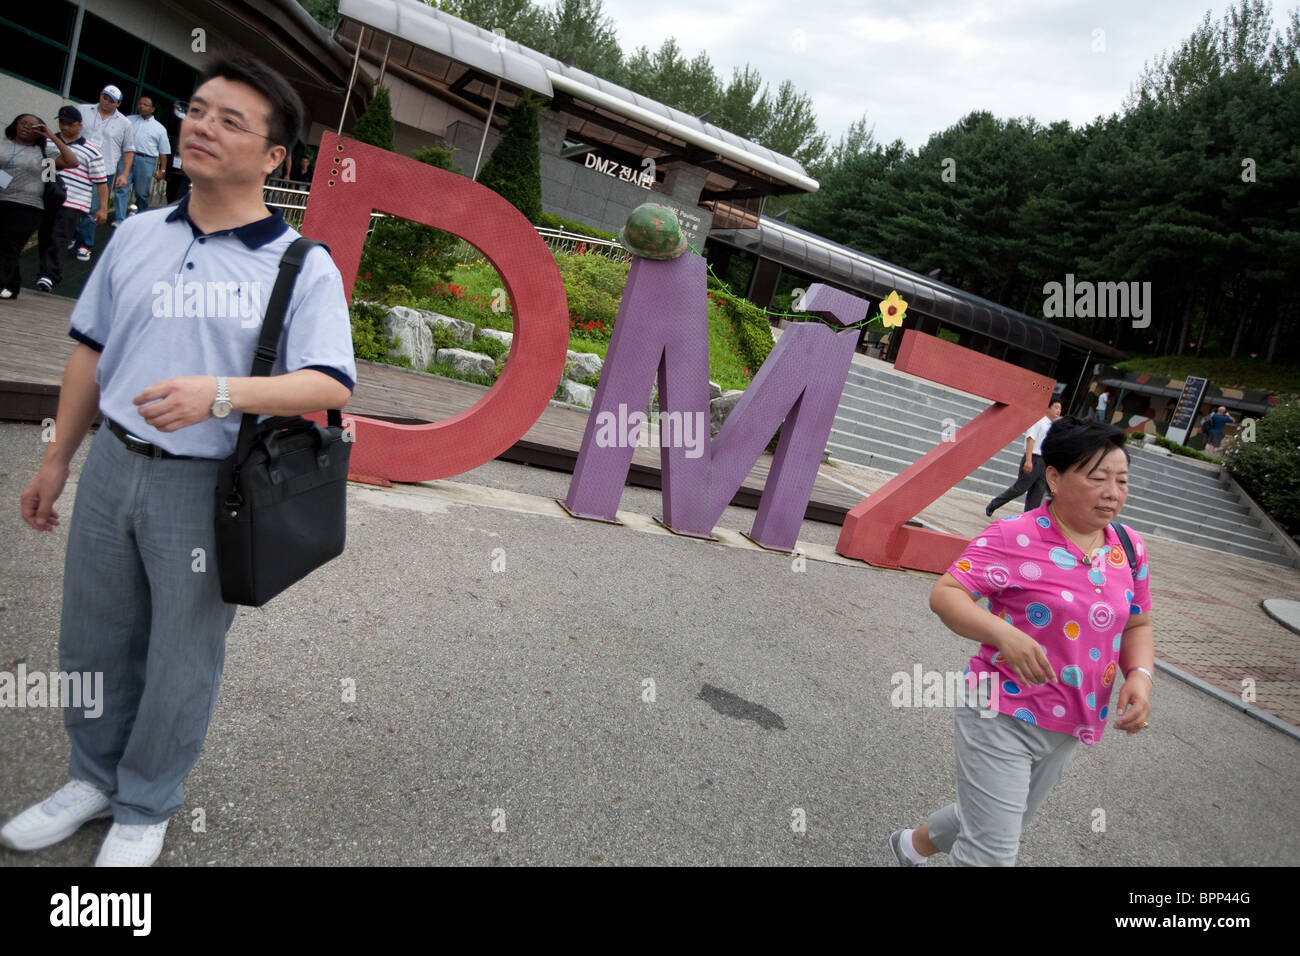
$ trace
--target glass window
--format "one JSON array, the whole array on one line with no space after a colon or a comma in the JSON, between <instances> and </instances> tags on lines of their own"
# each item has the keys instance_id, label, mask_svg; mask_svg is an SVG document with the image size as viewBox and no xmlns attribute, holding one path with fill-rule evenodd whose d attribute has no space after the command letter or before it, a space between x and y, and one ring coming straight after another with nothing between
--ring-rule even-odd
<instances>
[{"instance_id":1,"label":"glass window","mask_svg":"<svg viewBox=\"0 0 1300 956\"><path fill-rule=\"evenodd\" d=\"M198 73L194 68L184 62L151 46L148 52L148 63L145 71L144 82L152 94L156 92L170 100L187 101L193 91Z\"/></svg>"},{"instance_id":2,"label":"glass window","mask_svg":"<svg viewBox=\"0 0 1300 956\"><path fill-rule=\"evenodd\" d=\"M139 76L143 65L146 45L143 41L108 21L91 13L86 12L79 41L78 58L87 56L120 75L127 77ZM137 91L133 90L128 95L133 98ZM124 95L129 92L123 87Z\"/></svg>"},{"instance_id":3,"label":"glass window","mask_svg":"<svg viewBox=\"0 0 1300 956\"><path fill-rule=\"evenodd\" d=\"M43 42L0 21L0 50L4 50L3 69L29 82L54 90L61 88L67 57L66 53L49 44Z\"/></svg>"},{"instance_id":4,"label":"glass window","mask_svg":"<svg viewBox=\"0 0 1300 956\"><path fill-rule=\"evenodd\" d=\"M44 0L37 2L7 4L4 15L0 21L15 25L47 39L53 40L66 46L70 44L75 20L76 6L64 0ZM6 45L6 63L17 48Z\"/></svg>"}]
</instances>

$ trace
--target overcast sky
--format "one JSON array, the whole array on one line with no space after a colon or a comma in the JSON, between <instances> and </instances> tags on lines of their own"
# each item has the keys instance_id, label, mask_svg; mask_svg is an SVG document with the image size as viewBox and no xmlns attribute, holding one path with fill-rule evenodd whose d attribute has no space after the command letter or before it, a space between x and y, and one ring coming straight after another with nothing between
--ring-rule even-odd
<instances>
[{"instance_id":1,"label":"overcast sky","mask_svg":"<svg viewBox=\"0 0 1300 956\"><path fill-rule=\"evenodd\" d=\"M603 0L626 53L643 43L653 50L673 35L689 58L706 50L718 74L728 80L734 67L750 63L774 88L787 78L811 96L822 127L834 140L865 112L879 143L901 138L912 149L977 108L1001 117L1031 116L1045 123L1065 119L1076 126L1118 111L1145 62L1176 46L1194 30L1208 9L1217 21L1227 7L1222 0L989 0ZM1274 0L1275 24L1295 4Z\"/></svg>"}]
</instances>

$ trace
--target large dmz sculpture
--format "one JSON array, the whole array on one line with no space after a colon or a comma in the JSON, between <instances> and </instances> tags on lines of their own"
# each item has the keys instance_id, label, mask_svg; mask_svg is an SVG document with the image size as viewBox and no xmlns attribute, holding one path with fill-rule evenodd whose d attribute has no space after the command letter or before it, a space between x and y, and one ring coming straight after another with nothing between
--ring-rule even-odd
<instances>
[{"instance_id":1,"label":"large dmz sculpture","mask_svg":"<svg viewBox=\"0 0 1300 956\"><path fill-rule=\"evenodd\" d=\"M458 475L498 456L526 433L547 405L563 371L568 341L567 301L557 265L531 224L502 197L467 178L325 132L301 232L330 246L350 300L372 209L454 233L477 246L500 273L512 306L515 335L505 368L494 386L472 407L439 423L409 426L354 415L353 470L356 475L395 481L423 481ZM749 537L767 548L793 550L857 341L856 329L838 331L823 323L797 323L784 333L716 437L693 450L682 441L661 441L664 524L678 533L711 538L711 529L782 422L781 438ZM657 379L662 422L709 421L706 267L703 258L688 251L675 260L634 259L564 508L573 516L614 522L636 440L607 440L611 421L627 422L629 409L644 409ZM1054 384L1051 379L945 341L908 330L895 363L897 369L992 400L985 411L849 512L836 551L875 565L942 572L966 547L964 538L905 523L1042 416ZM862 298L817 283L804 296L805 309L843 327L864 319L869 304Z\"/></svg>"}]
</instances>

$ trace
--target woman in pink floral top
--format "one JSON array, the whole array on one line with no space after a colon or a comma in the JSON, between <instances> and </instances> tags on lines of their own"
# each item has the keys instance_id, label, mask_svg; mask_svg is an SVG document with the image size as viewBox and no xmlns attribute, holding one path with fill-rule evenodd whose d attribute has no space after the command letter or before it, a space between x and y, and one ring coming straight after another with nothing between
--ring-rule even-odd
<instances>
[{"instance_id":1,"label":"woman in pink floral top","mask_svg":"<svg viewBox=\"0 0 1300 956\"><path fill-rule=\"evenodd\" d=\"M1014 865L1021 831L1066 766L1078 742L1089 746L1099 741L1111 716L1115 728L1133 735L1148 726L1154 663L1147 557L1141 537L1126 528L1134 558L1131 563L1115 526L1128 494L1128 457L1122 432L1109 426L1065 416L1057 421L1042 446L1050 497L1041 507L994 523L978 536L933 587L929 605L951 631L979 643L967 670L968 706L957 708L958 799L915 830L898 830L889 840L899 865L918 865L935 852L949 852L952 865ZM1121 673L1125 677L1112 714L1111 695Z\"/></svg>"}]
</instances>

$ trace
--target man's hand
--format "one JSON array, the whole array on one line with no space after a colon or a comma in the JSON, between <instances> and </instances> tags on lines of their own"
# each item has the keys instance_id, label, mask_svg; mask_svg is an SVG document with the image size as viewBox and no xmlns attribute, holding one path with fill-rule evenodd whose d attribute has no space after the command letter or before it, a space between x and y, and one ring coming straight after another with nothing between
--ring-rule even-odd
<instances>
[{"instance_id":1,"label":"man's hand","mask_svg":"<svg viewBox=\"0 0 1300 956\"><path fill-rule=\"evenodd\" d=\"M101 203L95 213L94 218L96 225L103 225L107 219L107 213L105 205Z\"/></svg>"},{"instance_id":2,"label":"man's hand","mask_svg":"<svg viewBox=\"0 0 1300 956\"><path fill-rule=\"evenodd\" d=\"M21 496L21 513L24 521L32 528L39 531L52 531L59 523L58 513L53 509L53 505L63 489L69 473L68 466L45 461L40 467L36 475L23 492Z\"/></svg>"},{"instance_id":3,"label":"man's hand","mask_svg":"<svg viewBox=\"0 0 1300 956\"><path fill-rule=\"evenodd\" d=\"M217 387L216 378L212 376L186 376L161 381L147 388L135 397L133 401L145 422L162 432L169 432L201 422L211 417L211 406L215 399Z\"/></svg>"},{"instance_id":4,"label":"man's hand","mask_svg":"<svg viewBox=\"0 0 1300 956\"><path fill-rule=\"evenodd\" d=\"M123 173L117 176L114 181L114 189L121 189L125 187L128 181L127 174Z\"/></svg>"},{"instance_id":5,"label":"man's hand","mask_svg":"<svg viewBox=\"0 0 1300 956\"><path fill-rule=\"evenodd\" d=\"M1033 466L1032 459L1028 458L1024 461L1022 466L1022 470L1024 474L1031 474L1033 470Z\"/></svg>"},{"instance_id":6,"label":"man's hand","mask_svg":"<svg viewBox=\"0 0 1300 956\"><path fill-rule=\"evenodd\" d=\"M1126 678L1120 692L1117 708L1118 717L1113 726L1130 734L1138 733L1146 726L1151 710L1150 697L1152 689L1151 681L1144 674L1137 672L1131 679Z\"/></svg>"},{"instance_id":7,"label":"man's hand","mask_svg":"<svg viewBox=\"0 0 1300 956\"><path fill-rule=\"evenodd\" d=\"M160 181L165 178L166 171L160 168L154 170L153 178Z\"/></svg>"}]
</instances>

